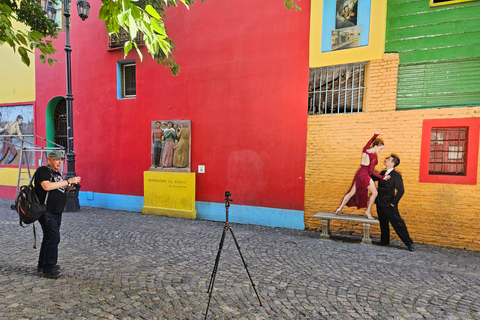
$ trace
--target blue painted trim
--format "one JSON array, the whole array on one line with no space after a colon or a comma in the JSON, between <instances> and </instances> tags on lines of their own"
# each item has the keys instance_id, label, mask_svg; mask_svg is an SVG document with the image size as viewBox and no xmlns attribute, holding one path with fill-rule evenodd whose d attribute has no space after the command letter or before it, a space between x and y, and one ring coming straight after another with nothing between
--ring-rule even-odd
<instances>
[{"instance_id":1,"label":"blue painted trim","mask_svg":"<svg viewBox=\"0 0 480 320\"><path fill-rule=\"evenodd\" d=\"M331 35L333 30L335 30L336 16L336 9L337 1L331 0L323 0L322 28L321 52L331 52ZM368 46L369 42L370 21L371 9L371 0L361 0L363 1L358 1L357 16L358 14L357 25L361 26L359 45L360 47L364 46Z\"/></svg>"},{"instance_id":2,"label":"blue painted trim","mask_svg":"<svg viewBox=\"0 0 480 320\"><path fill-rule=\"evenodd\" d=\"M123 61L117 61L117 99L121 100L126 99L132 99L130 98L124 98L123 99L121 89L122 91L122 85L121 80L122 82L121 73L121 69L122 65L130 63L135 63L135 60L125 60Z\"/></svg>"},{"instance_id":3,"label":"blue painted trim","mask_svg":"<svg viewBox=\"0 0 480 320\"><path fill-rule=\"evenodd\" d=\"M229 222L267 226L274 227L279 227L303 230L305 229L304 218L304 212L299 210L278 209L274 208L235 205L231 204L229 211ZM221 203L213 203L196 201L197 219L219 221L225 221L226 217L225 204Z\"/></svg>"},{"instance_id":4,"label":"blue painted trim","mask_svg":"<svg viewBox=\"0 0 480 320\"><path fill-rule=\"evenodd\" d=\"M251 206L237 205L231 204L229 211L229 222L236 223L259 225L273 227L279 227L303 230L305 229L304 218L304 212L299 210L293 210ZM79 194L79 201L81 206L96 207L117 210L137 212L141 212L144 205L144 197L140 196L135 196L112 194L97 193L88 191L84 192L82 190ZM202 220L221 221L225 221L225 203L216 203L196 201L197 219Z\"/></svg>"},{"instance_id":5,"label":"blue painted trim","mask_svg":"<svg viewBox=\"0 0 480 320\"><path fill-rule=\"evenodd\" d=\"M80 206L84 206L104 208L108 209L117 210L129 211L136 212L141 212L144 205L144 196L134 196L114 194L109 194L89 192L82 192L82 190L79 194L79 198Z\"/></svg>"}]
</instances>

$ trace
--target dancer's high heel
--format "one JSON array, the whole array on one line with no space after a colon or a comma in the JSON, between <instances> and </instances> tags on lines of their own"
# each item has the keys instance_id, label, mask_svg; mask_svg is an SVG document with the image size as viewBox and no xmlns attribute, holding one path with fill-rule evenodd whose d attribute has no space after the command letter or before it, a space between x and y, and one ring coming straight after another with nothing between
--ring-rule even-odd
<instances>
[{"instance_id":1,"label":"dancer's high heel","mask_svg":"<svg viewBox=\"0 0 480 320\"><path fill-rule=\"evenodd\" d=\"M370 214L372 213L367 213L367 210L365 213L368 219L372 220L376 219Z\"/></svg>"},{"instance_id":2,"label":"dancer's high heel","mask_svg":"<svg viewBox=\"0 0 480 320\"><path fill-rule=\"evenodd\" d=\"M333 214L338 215L342 213L340 208L338 208L335 212L335 213Z\"/></svg>"}]
</instances>

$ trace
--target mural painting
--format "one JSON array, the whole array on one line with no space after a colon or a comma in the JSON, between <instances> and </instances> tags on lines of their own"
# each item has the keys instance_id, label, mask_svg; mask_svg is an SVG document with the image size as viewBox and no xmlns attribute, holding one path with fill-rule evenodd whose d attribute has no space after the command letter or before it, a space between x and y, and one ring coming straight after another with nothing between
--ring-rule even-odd
<instances>
[{"instance_id":1,"label":"mural painting","mask_svg":"<svg viewBox=\"0 0 480 320\"><path fill-rule=\"evenodd\" d=\"M164 170L185 171L190 172L190 157L191 153L190 142L190 130L191 124L190 120L156 120L151 122L151 139L152 143L151 154L151 170L156 170L160 171Z\"/></svg>"},{"instance_id":2,"label":"mural painting","mask_svg":"<svg viewBox=\"0 0 480 320\"><path fill-rule=\"evenodd\" d=\"M15 106L6 106L0 107L0 159L0 164L18 165L20 160L20 151L22 146L29 147L33 146L34 138L34 128L33 105L19 105ZM33 166L34 160L33 158L29 160L29 164ZM24 141L30 142L26 144Z\"/></svg>"},{"instance_id":3,"label":"mural painting","mask_svg":"<svg viewBox=\"0 0 480 320\"><path fill-rule=\"evenodd\" d=\"M326 52L353 48L367 46L369 41L370 13L370 8L371 4L370 0L324 0L323 5L322 30L322 39L321 44L322 52Z\"/></svg>"}]
</instances>

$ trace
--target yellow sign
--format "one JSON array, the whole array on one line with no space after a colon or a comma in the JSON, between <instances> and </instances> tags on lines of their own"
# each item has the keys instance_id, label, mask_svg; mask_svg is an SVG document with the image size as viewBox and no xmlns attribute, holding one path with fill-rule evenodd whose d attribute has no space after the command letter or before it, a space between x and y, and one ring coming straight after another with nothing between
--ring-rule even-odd
<instances>
[{"instance_id":1,"label":"yellow sign","mask_svg":"<svg viewBox=\"0 0 480 320\"><path fill-rule=\"evenodd\" d=\"M142 213L148 214L163 215L180 218L192 219L196 219L195 200L195 173L182 173L168 172L144 171L144 205L142 208Z\"/></svg>"}]
</instances>

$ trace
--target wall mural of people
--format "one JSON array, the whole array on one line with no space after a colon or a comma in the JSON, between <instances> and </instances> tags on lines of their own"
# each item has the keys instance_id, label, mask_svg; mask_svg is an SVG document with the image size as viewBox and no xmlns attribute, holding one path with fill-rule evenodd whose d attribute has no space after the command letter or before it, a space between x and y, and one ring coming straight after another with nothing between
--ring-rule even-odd
<instances>
[{"instance_id":1,"label":"wall mural of people","mask_svg":"<svg viewBox=\"0 0 480 320\"><path fill-rule=\"evenodd\" d=\"M33 115L33 105L20 105L18 106L6 106L0 107L0 135L2 135L1 143L2 143L0 151L0 164L8 164L15 165L19 164L20 156L18 155L22 145L20 138L33 143L34 120ZM30 164L35 163L32 156L29 160ZM25 146L33 146L29 144Z\"/></svg>"},{"instance_id":2,"label":"wall mural of people","mask_svg":"<svg viewBox=\"0 0 480 320\"><path fill-rule=\"evenodd\" d=\"M185 171L186 170L190 171L190 120L154 120L151 125L152 130L151 133L152 148L151 152L152 156L152 160L151 169L160 170L168 169Z\"/></svg>"}]
</instances>

